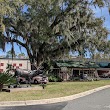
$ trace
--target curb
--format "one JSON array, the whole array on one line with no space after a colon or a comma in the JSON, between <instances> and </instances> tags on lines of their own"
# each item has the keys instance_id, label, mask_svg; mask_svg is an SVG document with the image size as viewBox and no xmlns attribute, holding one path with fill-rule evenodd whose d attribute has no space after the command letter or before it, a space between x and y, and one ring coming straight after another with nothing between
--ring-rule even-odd
<instances>
[{"instance_id":1,"label":"curb","mask_svg":"<svg viewBox=\"0 0 110 110\"><path fill-rule=\"evenodd\" d=\"M38 100L34 100L20 101L2 101L0 102L0 106L6 106L4 107L9 106L24 106L31 105L35 105L40 104L38 105L43 104L49 104L62 102L67 101L73 100L78 98L83 97L85 96L93 93L104 89L110 88L110 85L106 85L108 86L104 86L100 87L90 90L84 92L69 96L62 97L58 98L46 99Z\"/></svg>"}]
</instances>

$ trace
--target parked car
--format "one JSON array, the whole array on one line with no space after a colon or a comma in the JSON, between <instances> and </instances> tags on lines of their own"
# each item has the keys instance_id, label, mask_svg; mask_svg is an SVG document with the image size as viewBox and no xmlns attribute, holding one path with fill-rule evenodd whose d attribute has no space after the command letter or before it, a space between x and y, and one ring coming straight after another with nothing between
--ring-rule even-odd
<instances>
[{"instance_id":1,"label":"parked car","mask_svg":"<svg viewBox=\"0 0 110 110\"><path fill-rule=\"evenodd\" d=\"M39 84L42 83L47 84L48 82L48 77L42 74L40 74L36 76L31 79L31 83L35 84ZM27 82L26 78L22 77L19 77L19 82L22 83L26 83Z\"/></svg>"},{"instance_id":2,"label":"parked car","mask_svg":"<svg viewBox=\"0 0 110 110\"><path fill-rule=\"evenodd\" d=\"M34 77L33 77L32 81L34 84L38 84L42 83L47 84L48 82L48 77L44 75L40 74L38 75Z\"/></svg>"}]
</instances>

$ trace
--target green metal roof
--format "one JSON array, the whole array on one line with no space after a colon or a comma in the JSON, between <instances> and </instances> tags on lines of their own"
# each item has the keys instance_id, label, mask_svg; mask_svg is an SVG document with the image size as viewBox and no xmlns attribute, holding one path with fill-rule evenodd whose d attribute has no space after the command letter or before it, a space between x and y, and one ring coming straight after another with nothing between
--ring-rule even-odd
<instances>
[{"instance_id":1,"label":"green metal roof","mask_svg":"<svg viewBox=\"0 0 110 110\"><path fill-rule=\"evenodd\" d=\"M76 61L57 61L56 64L58 67L69 67L73 68L71 67L78 68L99 68L99 65L94 62L90 62Z\"/></svg>"}]
</instances>

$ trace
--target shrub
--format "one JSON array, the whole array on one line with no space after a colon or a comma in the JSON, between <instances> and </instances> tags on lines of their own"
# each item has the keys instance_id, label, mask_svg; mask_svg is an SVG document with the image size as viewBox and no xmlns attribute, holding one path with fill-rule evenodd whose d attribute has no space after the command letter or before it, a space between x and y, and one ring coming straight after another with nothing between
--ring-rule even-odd
<instances>
[{"instance_id":1,"label":"shrub","mask_svg":"<svg viewBox=\"0 0 110 110\"><path fill-rule=\"evenodd\" d=\"M1 73L0 74L0 92L2 89L4 84L9 84L15 82L15 78L13 78L13 76L7 72L3 72Z\"/></svg>"},{"instance_id":2,"label":"shrub","mask_svg":"<svg viewBox=\"0 0 110 110\"><path fill-rule=\"evenodd\" d=\"M51 74L48 78L49 82L61 82L62 80L60 77L52 75Z\"/></svg>"}]
</instances>

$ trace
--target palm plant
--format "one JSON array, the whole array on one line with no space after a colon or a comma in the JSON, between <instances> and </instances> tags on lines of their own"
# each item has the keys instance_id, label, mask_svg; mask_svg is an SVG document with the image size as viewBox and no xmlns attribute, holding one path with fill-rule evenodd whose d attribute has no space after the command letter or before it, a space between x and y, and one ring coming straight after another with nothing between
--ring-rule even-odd
<instances>
[{"instance_id":1,"label":"palm plant","mask_svg":"<svg viewBox=\"0 0 110 110\"><path fill-rule=\"evenodd\" d=\"M14 82L14 79L12 75L8 72L4 72L0 73L0 92L2 89L4 84L8 84Z\"/></svg>"}]
</instances>

